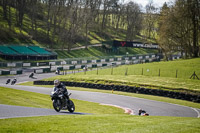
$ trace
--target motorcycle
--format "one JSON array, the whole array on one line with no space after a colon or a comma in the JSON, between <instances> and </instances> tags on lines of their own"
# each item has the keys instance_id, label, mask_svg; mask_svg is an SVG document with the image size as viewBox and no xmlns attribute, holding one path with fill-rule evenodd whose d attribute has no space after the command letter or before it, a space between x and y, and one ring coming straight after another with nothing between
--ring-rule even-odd
<instances>
[{"instance_id":1,"label":"motorcycle","mask_svg":"<svg viewBox=\"0 0 200 133\"><path fill-rule=\"evenodd\" d=\"M31 73L29 76L29 78L33 78L34 74L35 73Z\"/></svg>"},{"instance_id":2,"label":"motorcycle","mask_svg":"<svg viewBox=\"0 0 200 133\"><path fill-rule=\"evenodd\" d=\"M55 74L59 74L58 75L60 74L60 70L58 70L60 69L56 70Z\"/></svg>"},{"instance_id":3,"label":"motorcycle","mask_svg":"<svg viewBox=\"0 0 200 133\"><path fill-rule=\"evenodd\" d=\"M75 110L75 106L72 100L70 100L70 98L67 99L62 92L58 89L58 90L54 92L55 91L51 92L51 99L53 102L53 106L55 110L55 111L59 112L61 110L67 110L71 113L73 113ZM70 93L69 95L68 93L68 97L72 94Z\"/></svg>"},{"instance_id":4,"label":"motorcycle","mask_svg":"<svg viewBox=\"0 0 200 133\"><path fill-rule=\"evenodd\" d=\"M12 79L8 79L6 82L6 84L9 84L11 80Z\"/></svg>"},{"instance_id":5,"label":"motorcycle","mask_svg":"<svg viewBox=\"0 0 200 133\"><path fill-rule=\"evenodd\" d=\"M11 83L11 85L14 85L17 81L17 79L13 79Z\"/></svg>"}]
</instances>

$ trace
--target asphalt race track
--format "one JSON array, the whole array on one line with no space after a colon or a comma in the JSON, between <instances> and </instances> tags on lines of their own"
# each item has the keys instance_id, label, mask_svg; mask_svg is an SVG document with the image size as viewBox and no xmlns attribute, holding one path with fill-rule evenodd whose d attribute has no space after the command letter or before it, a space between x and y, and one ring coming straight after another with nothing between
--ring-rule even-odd
<instances>
[{"instance_id":1,"label":"asphalt race track","mask_svg":"<svg viewBox=\"0 0 200 133\"><path fill-rule=\"evenodd\" d=\"M50 109L36 108L30 107L16 106L6 105L0 104L0 119L12 118L21 117L39 116L56 115L69 115L76 114L83 115L86 113L77 113L79 112L72 113L64 111L60 111L60 113L58 113L54 110Z\"/></svg>"},{"instance_id":2,"label":"asphalt race track","mask_svg":"<svg viewBox=\"0 0 200 133\"><path fill-rule=\"evenodd\" d=\"M71 98L73 99L77 99L81 100L94 102L102 104L107 104L115 106L119 106L125 109L132 110L132 114L133 114L137 115L138 111L140 108L145 110L152 116L168 116L189 117L199 117L200 115L200 109L197 109L189 107L172 104L161 102L150 100L119 95L103 93L93 92L79 91L75 91L69 90L70 93L72 93ZM0 104L0 119L18 117L42 116L45 115L67 115L71 114L65 111L60 111L62 112L58 113L52 109L46 109L36 108L26 107L16 106L4 105ZM10 85L5 85L7 78L12 78L11 79L15 77L17 78L17 83L22 82L37 80L38 80L49 77L55 76L55 73L36 74L34 79L28 77L29 74L25 73L25 74L14 76L0 76L0 86L22 90L24 90L38 93L47 94L49 95L52 89L50 88L38 87L30 86ZM84 113L74 112L73 114L86 114ZM49 98L50 102L52 101Z\"/></svg>"}]
</instances>

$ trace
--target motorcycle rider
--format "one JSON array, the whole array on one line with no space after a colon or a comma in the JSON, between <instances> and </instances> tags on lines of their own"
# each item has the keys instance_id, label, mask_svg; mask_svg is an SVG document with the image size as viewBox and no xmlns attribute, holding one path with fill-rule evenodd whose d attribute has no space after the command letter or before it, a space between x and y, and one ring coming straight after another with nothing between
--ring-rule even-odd
<instances>
[{"instance_id":1,"label":"motorcycle rider","mask_svg":"<svg viewBox=\"0 0 200 133\"><path fill-rule=\"evenodd\" d=\"M16 80L18 79L14 78L11 84L12 85L13 85L18 81Z\"/></svg>"},{"instance_id":2,"label":"motorcycle rider","mask_svg":"<svg viewBox=\"0 0 200 133\"><path fill-rule=\"evenodd\" d=\"M7 80L6 84L9 84L11 80L10 78L8 79Z\"/></svg>"},{"instance_id":3,"label":"motorcycle rider","mask_svg":"<svg viewBox=\"0 0 200 133\"><path fill-rule=\"evenodd\" d=\"M149 116L148 112L147 114L145 110L139 109L139 111L138 115L143 116Z\"/></svg>"},{"instance_id":4,"label":"motorcycle rider","mask_svg":"<svg viewBox=\"0 0 200 133\"><path fill-rule=\"evenodd\" d=\"M59 75L60 74L60 70L61 69L57 68L56 73L57 74Z\"/></svg>"},{"instance_id":5,"label":"motorcycle rider","mask_svg":"<svg viewBox=\"0 0 200 133\"><path fill-rule=\"evenodd\" d=\"M33 71L31 74L30 72L29 78L33 78L34 74Z\"/></svg>"},{"instance_id":6,"label":"motorcycle rider","mask_svg":"<svg viewBox=\"0 0 200 133\"><path fill-rule=\"evenodd\" d=\"M59 89L64 95L66 97L67 101L69 101L68 90L67 92L66 86L57 79L55 80L54 81L54 86L53 90L54 92L58 90Z\"/></svg>"}]
</instances>

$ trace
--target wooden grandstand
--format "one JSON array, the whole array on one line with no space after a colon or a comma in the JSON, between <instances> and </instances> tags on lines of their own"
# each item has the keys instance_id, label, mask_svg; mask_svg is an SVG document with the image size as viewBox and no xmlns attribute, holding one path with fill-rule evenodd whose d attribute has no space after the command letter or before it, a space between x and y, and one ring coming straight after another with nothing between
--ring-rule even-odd
<instances>
[{"instance_id":1,"label":"wooden grandstand","mask_svg":"<svg viewBox=\"0 0 200 133\"><path fill-rule=\"evenodd\" d=\"M53 52L47 50L43 48L41 48L38 46L22 46L13 45L9 46L0 46L0 56L5 59L8 60L44 60L57 59L57 54Z\"/></svg>"}]
</instances>

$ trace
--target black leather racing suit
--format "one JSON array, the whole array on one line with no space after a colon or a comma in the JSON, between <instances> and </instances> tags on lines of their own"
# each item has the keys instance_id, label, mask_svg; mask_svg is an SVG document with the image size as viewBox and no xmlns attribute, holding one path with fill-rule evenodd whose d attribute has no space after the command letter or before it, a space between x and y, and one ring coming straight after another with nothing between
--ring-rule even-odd
<instances>
[{"instance_id":1,"label":"black leather racing suit","mask_svg":"<svg viewBox=\"0 0 200 133\"><path fill-rule=\"evenodd\" d=\"M67 99L68 100L69 99L68 92L65 85L62 83L60 83L56 88L55 86L53 90L54 92L57 91L58 88L64 95Z\"/></svg>"}]
</instances>

